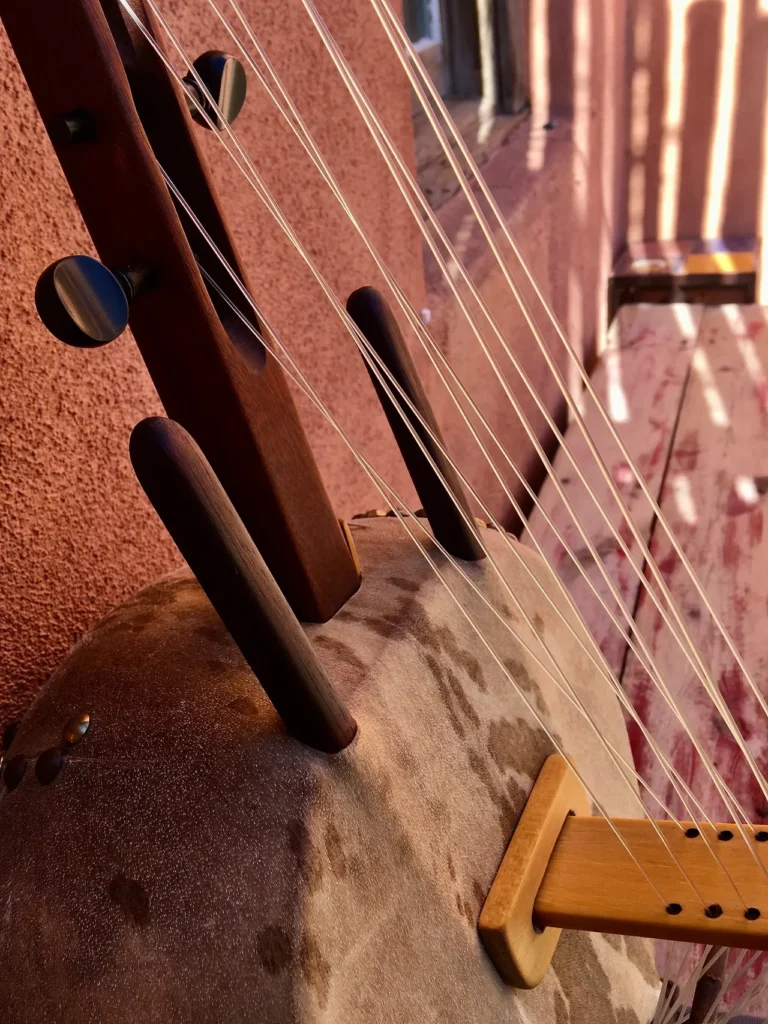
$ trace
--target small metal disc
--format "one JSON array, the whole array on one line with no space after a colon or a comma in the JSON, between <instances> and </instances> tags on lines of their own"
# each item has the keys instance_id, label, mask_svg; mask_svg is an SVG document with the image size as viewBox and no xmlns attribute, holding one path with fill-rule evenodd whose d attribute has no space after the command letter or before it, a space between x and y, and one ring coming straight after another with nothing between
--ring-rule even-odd
<instances>
[{"instance_id":1,"label":"small metal disc","mask_svg":"<svg viewBox=\"0 0 768 1024\"><path fill-rule=\"evenodd\" d=\"M23 778L27 767L27 761L23 753L15 756L6 762L3 775L3 780L7 789L11 790L15 789L19 785Z\"/></svg>"},{"instance_id":2,"label":"small metal disc","mask_svg":"<svg viewBox=\"0 0 768 1024\"><path fill-rule=\"evenodd\" d=\"M35 774L39 782L44 785L48 785L55 780L59 773L63 764L63 756L60 747L53 747L44 751L39 755L35 764Z\"/></svg>"},{"instance_id":3,"label":"small metal disc","mask_svg":"<svg viewBox=\"0 0 768 1024\"><path fill-rule=\"evenodd\" d=\"M38 314L49 331L60 340L75 347L88 348L101 346L117 338L127 327L129 315L129 300L122 283L121 277L92 257L81 255L74 255L55 261L40 275L35 290L35 302Z\"/></svg>"},{"instance_id":4,"label":"small metal disc","mask_svg":"<svg viewBox=\"0 0 768 1024\"><path fill-rule=\"evenodd\" d=\"M88 730L90 725L90 714L84 713L72 717L66 723L62 731L62 741L65 746L73 746L81 740Z\"/></svg>"}]
</instances>

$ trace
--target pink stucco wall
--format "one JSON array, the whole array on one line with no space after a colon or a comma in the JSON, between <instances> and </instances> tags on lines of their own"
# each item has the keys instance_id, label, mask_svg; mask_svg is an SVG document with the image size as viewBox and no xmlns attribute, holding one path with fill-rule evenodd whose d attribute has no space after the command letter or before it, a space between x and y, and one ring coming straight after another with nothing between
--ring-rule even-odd
<instances>
[{"instance_id":1,"label":"pink stucco wall","mask_svg":"<svg viewBox=\"0 0 768 1024\"><path fill-rule=\"evenodd\" d=\"M159 410L158 400L129 335L101 351L71 351L45 334L31 302L38 273L53 259L72 252L90 252L89 241L6 42L0 34L0 100L4 116L4 157L0 164L0 359L3 379L0 419L0 721L16 716L73 640L113 605L180 560L134 481L127 456L127 437L136 420ZM605 308L605 277L622 230L621 193L626 30L624 0L528 0L525 9L533 112L485 167L488 179L546 294L585 358L592 358ZM475 395L481 399L510 453L533 480L540 472L528 441L421 248L420 238L297 0L246 0L245 5L362 221L418 309L430 308L435 337ZM409 500L413 494L354 347L285 240L209 138L210 156L255 293L335 414L377 466ZM238 126L252 156L336 292L343 297L361 284L378 283L371 262L294 139L289 136L256 87ZM319 5L404 153L411 154L410 98L368 4L325 0ZM439 211L508 339L560 420L564 409L518 310L457 196ZM299 406L339 515L383 504L330 427L302 398ZM505 522L513 519L500 488L473 448L423 356L418 356L453 452ZM228 43L204 4L188 1L167 10L196 12L181 19L182 38L192 52ZM540 416L535 431L549 444Z\"/></svg>"},{"instance_id":2,"label":"pink stucco wall","mask_svg":"<svg viewBox=\"0 0 768 1024\"><path fill-rule=\"evenodd\" d=\"M161 411L158 400L130 335L98 351L73 351L50 337L37 319L32 300L37 276L51 260L70 253L92 251L88 238L4 34L0 36L0 103L3 113L3 157L0 163L0 566L0 721L15 717L73 641L112 606L180 560L135 482L126 451L130 430L140 418ZM405 476L357 352L275 226L221 152L207 139L216 176L256 295L335 412L397 484L405 486ZM406 211L393 201L387 173L298 2L250 0L243 5L272 49L274 58L366 227L417 303L423 305L422 256ZM255 85L238 126L252 156L339 295L377 280L369 258L352 234L326 188ZM409 153L411 116L407 88L394 76L393 58L368 4L319 4L401 147ZM302 401L302 412L339 515L381 504L352 459L319 415ZM193 53L230 44L205 3L176 5L195 14L182 20L182 39Z\"/></svg>"},{"instance_id":3,"label":"pink stucco wall","mask_svg":"<svg viewBox=\"0 0 768 1024\"><path fill-rule=\"evenodd\" d=\"M760 0L631 0L631 33L629 49L630 105L633 141L627 167L626 203L631 235L636 239L763 235L766 216L766 136L768 124L768 7Z\"/></svg>"}]
</instances>

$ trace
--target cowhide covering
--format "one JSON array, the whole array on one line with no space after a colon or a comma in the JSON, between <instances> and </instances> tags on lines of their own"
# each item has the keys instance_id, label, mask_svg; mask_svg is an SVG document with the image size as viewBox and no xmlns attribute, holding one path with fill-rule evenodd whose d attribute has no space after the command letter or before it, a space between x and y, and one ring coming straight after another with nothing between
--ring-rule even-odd
<instances>
[{"instance_id":1,"label":"cowhide covering","mask_svg":"<svg viewBox=\"0 0 768 1024\"><path fill-rule=\"evenodd\" d=\"M339 756L318 755L287 736L229 636L194 580L184 570L151 586L103 620L66 658L20 727L9 755L25 752L31 762L22 783L0 799L0 1013L5 1024L149 1022L381 1024L567 1024L649 1024L658 985L649 944L639 940L564 933L546 980L534 991L513 991L500 981L477 936L478 913L524 803L551 744L395 519L358 521L352 526L365 574L363 588L331 622L308 630L319 656L360 725L355 742ZM588 724L437 554L448 580L608 809L633 816L638 809ZM603 734L629 758L624 724L615 698L595 678L594 668L497 532L485 531L484 538L546 643L580 693ZM58 743L64 721L82 710L92 714L91 730L68 755L56 781L43 786L34 775L35 754ZM520 636L536 644L486 561L467 570ZM557 601L555 586L544 565L530 550L515 544L516 552Z\"/></svg>"}]
</instances>

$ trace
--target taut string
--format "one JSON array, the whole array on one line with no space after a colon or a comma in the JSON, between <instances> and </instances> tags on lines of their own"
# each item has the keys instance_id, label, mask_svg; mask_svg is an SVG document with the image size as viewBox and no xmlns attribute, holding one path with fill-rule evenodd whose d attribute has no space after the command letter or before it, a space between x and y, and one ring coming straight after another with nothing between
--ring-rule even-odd
<instances>
[{"instance_id":1,"label":"taut string","mask_svg":"<svg viewBox=\"0 0 768 1024\"><path fill-rule=\"evenodd\" d=\"M465 176L439 123L435 120L421 84L414 80L409 64L417 68L421 80L449 129L456 145L466 162L504 236L579 375L586 390L636 479L718 630L764 713L768 716L768 703L747 668L733 639L709 598L695 571L631 454L626 447L576 351L571 344L555 312L549 304L463 138L456 128L438 92L388 0L370 0L435 132L500 268L513 292L517 291L502 253ZM534 330L534 336L556 379L562 377L554 360L550 366L548 349L538 331ZM592 439L575 402L571 411L589 445ZM627 522L633 524L631 514L618 490L614 496ZM595 450L594 455L603 476L611 488L613 481L609 471ZM567 402L571 395L563 379L561 389ZM666 595L674 606L671 595Z\"/></svg>"}]
</instances>

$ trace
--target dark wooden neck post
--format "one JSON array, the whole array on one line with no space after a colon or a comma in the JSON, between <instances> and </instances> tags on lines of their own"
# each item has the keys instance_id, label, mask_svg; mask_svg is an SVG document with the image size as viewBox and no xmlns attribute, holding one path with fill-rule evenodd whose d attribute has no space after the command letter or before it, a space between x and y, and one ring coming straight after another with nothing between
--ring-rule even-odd
<instances>
[{"instance_id":1,"label":"dark wooden neck post","mask_svg":"<svg viewBox=\"0 0 768 1024\"><path fill-rule=\"evenodd\" d=\"M40 0L35 5L0 0L0 15L102 263L111 269L139 268L153 281L130 304L130 327L167 412L198 442L298 618L310 621L327 621L357 589L360 576L328 499L281 370L254 337L207 292L189 237L206 267L255 327L253 314L190 224L182 224L158 166L160 161L239 275L244 277L196 142L184 97L148 44L124 32L118 49L111 27L116 19L114 0L108 0L110 24L97 0Z\"/></svg>"},{"instance_id":2,"label":"dark wooden neck post","mask_svg":"<svg viewBox=\"0 0 768 1024\"><path fill-rule=\"evenodd\" d=\"M437 438L444 449L441 433L424 388L396 320L381 294L373 288L365 287L353 292L347 302L348 313L410 402L413 408L408 407L383 374L393 397L389 396L366 361L366 366L435 536L450 554L466 560L481 560L484 556L470 508L457 474L433 438ZM423 444L424 450L417 442L408 424ZM424 455L427 450L432 462Z\"/></svg>"},{"instance_id":3,"label":"dark wooden neck post","mask_svg":"<svg viewBox=\"0 0 768 1024\"><path fill-rule=\"evenodd\" d=\"M355 722L335 692L308 639L203 454L186 431L174 422L160 417L144 420L133 431L130 446L131 461L141 485L292 736L327 754L338 752L350 743L356 732Z\"/></svg>"}]
</instances>

